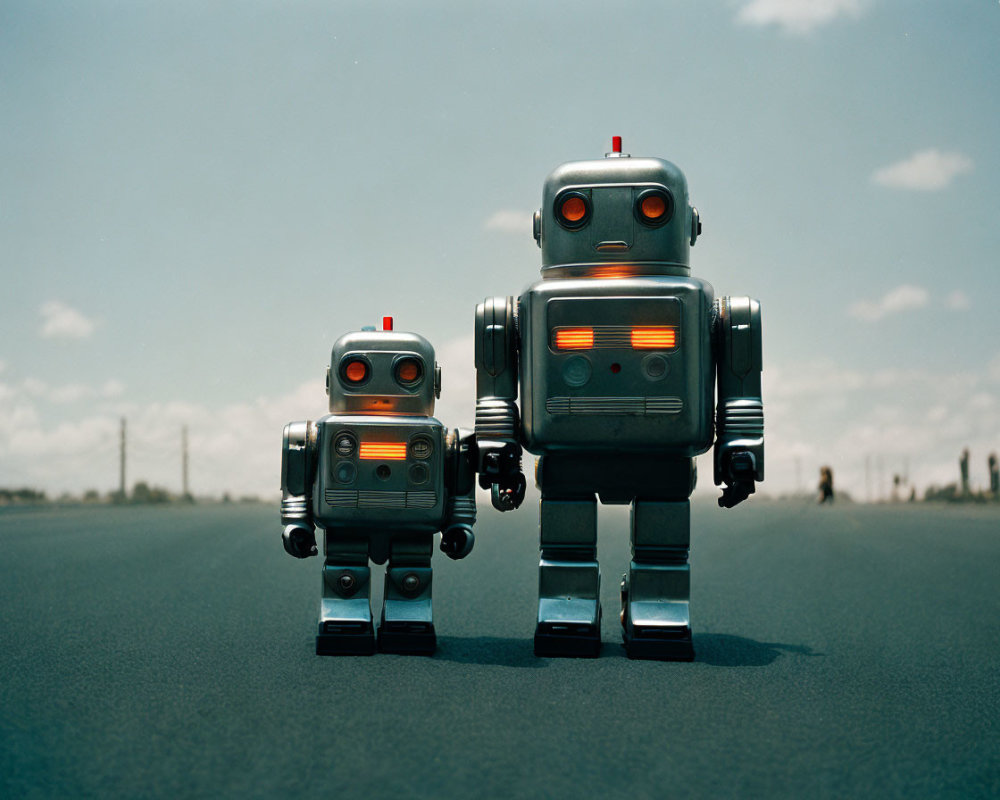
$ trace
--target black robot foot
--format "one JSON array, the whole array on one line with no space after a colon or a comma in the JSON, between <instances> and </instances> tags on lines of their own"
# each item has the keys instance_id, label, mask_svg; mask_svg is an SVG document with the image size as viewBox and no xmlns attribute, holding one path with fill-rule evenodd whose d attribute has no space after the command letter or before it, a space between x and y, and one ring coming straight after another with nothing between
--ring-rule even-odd
<instances>
[{"instance_id":1,"label":"black robot foot","mask_svg":"<svg viewBox=\"0 0 1000 800\"><path fill-rule=\"evenodd\" d=\"M436 636L433 624L422 622L383 622L378 628L378 646L380 651L384 653L418 655L432 655L436 648Z\"/></svg>"},{"instance_id":2,"label":"black robot foot","mask_svg":"<svg viewBox=\"0 0 1000 800\"><path fill-rule=\"evenodd\" d=\"M599 656L601 651L600 625L553 623L538 623L534 638L534 654L540 657L562 657L595 658Z\"/></svg>"},{"instance_id":3,"label":"black robot foot","mask_svg":"<svg viewBox=\"0 0 1000 800\"><path fill-rule=\"evenodd\" d=\"M627 656L631 659L643 659L673 661L693 661L695 657L690 628L667 628L643 627L636 630L632 637L623 637Z\"/></svg>"},{"instance_id":4,"label":"black robot foot","mask_svg":"<svg viewBox=\"0 0 1000 800\"><path fill-rule=\"evenodd\" d=\"M320 624L320 632L316 638L316 655L372 655L375 651L375 638L372 623L360 623L327 621Z\"/></svg>"}]
</instances>

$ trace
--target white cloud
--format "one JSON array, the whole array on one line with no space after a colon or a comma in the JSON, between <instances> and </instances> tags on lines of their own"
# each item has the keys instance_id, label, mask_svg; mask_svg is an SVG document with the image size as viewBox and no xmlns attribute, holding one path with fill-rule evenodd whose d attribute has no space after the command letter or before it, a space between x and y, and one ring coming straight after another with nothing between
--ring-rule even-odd
<instances>
[{"instance_id":1,"label":"white cloud","mask_svg":"<svg viewBox=\"0 0 1000 800\"><path fill-rule=\"evenodd\" d=\"M904 284L889 291L877 301L861 300L854 303L849 307L848 312L851 316L868 321L875 321L891 314L922 308L928 305L930 296L928 291L921 287Z\"/></svg>"},{"instance_id":2,"label":"white cloud","mask_svg":"<svg viewBox=\"0 0 1000 800\"><path fill-rule=\"evenodd\" d=\"M872 181L876 184L892 188L921 191L933 191L945 188L952 182L955 177L973 171L973 161L959 152L943 152L936 149L926 149L916 153L909 158L876 170L872 176Z\"/></svg>"},{"instance_id":3,"label":"white cloud","mask_svg":"<svg viewBox=\"0 0 1000 800\"><path fill-rule=\"evenodd\" d=\"M971 304L970 298L961 289L956 289L948 295L945 301L946 307L951 310L960 311L970 308Z\"/></svg>"},{"instance_id":4,"label":"white cloud","mask_svg":"<svg viewBox=\"0 0 1000 800\"><path fill-rule=\"evenodd\" d=\"M100 388L99 393L103 398L114 398L119 397L124 393L125 385L120 381L113 379L108 381Z\"/></svg>"},{"instance_id":5,"label":"white cloud","mask_svg":"<svg viewBox=\"0 0 1000 800\"><path fill-rule=\"evenodd\" d=\"M42 338L81 339L89 337L93 332L96 326L95 322L85 317L82 313L60 301L53 300L43 304L40 310L43 320L41 334Z\"/></svg>"},{"instance_id":6,"label":"white cloud","mask_svg":"<svg viewBox=\"0 0 1000 800\"><path fill-rule=\"evenodd\" d=\"M6 363L2 360L0 360L0 374L1 372L2 374L6 367Z\"/></svg>"},{"instance_id":7,"label":"white cloud","mask_svg":"<svg viewBox=\"0 0 1000 800\"><path fill-rule=\"evenodd\" d=\"M484 229L516 234L530 235L532 230L532 213L516 210L498 210L485 223Z\"/></svg>"},{"instance_id":8,"label":"white cloud","mask_svg":"<svg viewBox=\"0 0 1000 800\"><path fill-rule=\"evenodd\" d=\"M757 26L776 25L788 34L803 35L842 16L857 18L861 14L864 3L860 0L751 0L742 6L737 16L739 23Z\"/></svg>"}]
</instances>

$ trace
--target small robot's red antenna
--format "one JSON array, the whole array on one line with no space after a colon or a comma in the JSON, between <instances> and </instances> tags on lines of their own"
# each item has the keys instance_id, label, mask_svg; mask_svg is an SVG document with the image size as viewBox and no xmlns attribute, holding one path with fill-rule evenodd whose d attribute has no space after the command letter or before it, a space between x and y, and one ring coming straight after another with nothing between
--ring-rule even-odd
<instances>
[{"instance_id":1,"label":"small robot's red antenna","mask_svg":"<svg viewBox=\"0 0 1000 800\"><path fill-rule=\"evenodd\" d=\"M383 331L393 331L393 316L383 316Z\"/></svg>"},{"instance_id":2,"label":"small robot's red antenna","mask_svg":"<svg viewBox=\"0 0 1000 800\"><path fill-rule=\"evenodd\" d=\"M612 136L612 152L617 153L622 153L622 136Z\"/></svg>"}]
</instances>

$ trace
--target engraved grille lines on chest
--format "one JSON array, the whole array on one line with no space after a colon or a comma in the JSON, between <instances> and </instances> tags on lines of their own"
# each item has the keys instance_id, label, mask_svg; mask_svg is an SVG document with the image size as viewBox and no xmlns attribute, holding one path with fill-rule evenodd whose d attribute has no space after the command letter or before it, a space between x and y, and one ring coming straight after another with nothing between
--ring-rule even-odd
<instances>
[{"instance_id":1,"label":"engraved grille lines on chest","mask_svg":"<svg viewBox=\"0 0 1000 800\"><path fill-rule=\"evenodd\" d=\"M678 397L551 397L546 400L546 410L549 414L556 415L568 414L573 415L662 415L679 414L683 409L683 400Z\"/></svg>"},{"instance_id":2,"label":"engraved grille lines on chest","mask_svg":"<svg viewBox=\"0 0 1000 800\"><path fill-rule=\"evenodd\" d=\"M344 490L326 489L325 494L326 503L332 507L341 508L381 508L394 509L419 508L424 509L433 508L437 501L437 494L432 491L412 491Z\"/></svg>"}]
</instances>

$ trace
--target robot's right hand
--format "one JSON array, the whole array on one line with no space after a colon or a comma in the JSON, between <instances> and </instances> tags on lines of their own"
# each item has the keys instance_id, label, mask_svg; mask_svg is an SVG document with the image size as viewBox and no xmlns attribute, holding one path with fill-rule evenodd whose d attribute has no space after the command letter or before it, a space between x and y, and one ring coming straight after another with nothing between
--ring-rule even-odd
<instances>
[{"instance_id":1,"label":"robot's right hand","mask_svg":"<svg viewBox=\"0 0 1000 800\"><path fill-rule=\"evenodd\" d=\"M491 485L491 500L493 507L502 512L517 509L522 504L526 489L526 481L524 476L520 471L513 476L502 479L497 483Z\"/></svg>"},{"instance_id":2,"label":"robot's right hand","mask_svg":"<svg viewBox=\"0 0 1000 800\"><path fill-rule=\"evenodd\" d=\"M290 555L300 559L318 555L318 549L313 528L291 524L284 527L282 535L282 540L285 551Z\"/></svg>"}]
</instances>

